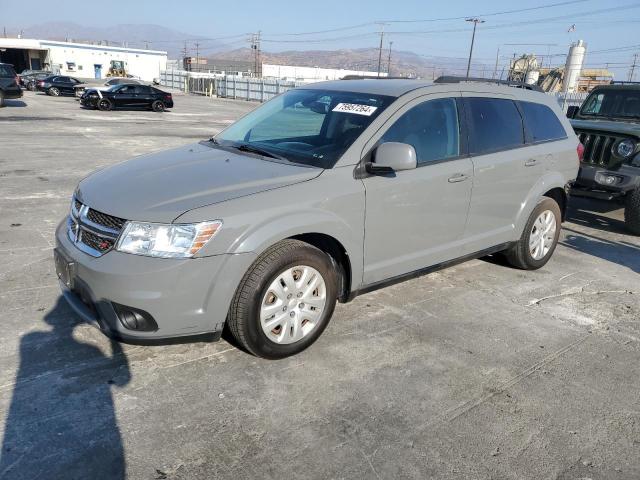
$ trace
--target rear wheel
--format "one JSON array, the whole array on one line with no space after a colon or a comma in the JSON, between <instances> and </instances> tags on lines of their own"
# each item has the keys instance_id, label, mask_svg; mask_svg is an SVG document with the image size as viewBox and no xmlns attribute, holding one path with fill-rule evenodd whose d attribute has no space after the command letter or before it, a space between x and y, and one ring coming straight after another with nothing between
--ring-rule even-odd
<instances>
[{"instance_id":1,"label":"rear wheel","mask_svg":"<svg viewBox=\"0 0 640 480\"><path fill-rule=\"evenodd\" d=\"M0 108L5 106L5 100L4 93L0 91Z\"/></svg>"},{"instance_id":2,"label":"rear wheel","mask_svg":"<svg viewBox=\"0 0 640 480\"><path fill-rule=\"evenodd\" d=\"M51 96L56 96L56 97L60 95L60 91L59 89L55 87L52 87L47 90L47 94Z\"/></svg>"},{"instance_id":3,"label":"rear wheel","mask_svg":"<svg viewBox=\"0 0 640 480\"><path fill-rule=\"evenodd\" d=\"M156 112L162 112L165 110L165 106L163 102L158 100L157 100L152 103L152 110Z\"/></svg>"},{"instance_id":4,"label":"rear wheel","mask_svg":"<svg viewBox=\"0 0 640 480\"><path fill-rule=\"evenodd\" d=\"M97 106L99 110L103 111L107 111L112 110L113 106L113 103L108 99L103 99L105 98L98 100Z\"/></svg>"},{"instance_id":5,"label":"rear wheel","mask_svg":"<svg viewBox=\"0 0 640 480\"><path fill-rule=\"evenodd\" d=\"M36 89L35 84L32 82L31 82L27 84L27 89L30 91L35 91Z\"/></svg>"},{"instance_id":6,"label":"rear wheel","mask_svg":"<svg viewBox=\"0 0 640 480\"><path fill-rule=\"evenodd\" d=\"M531 214L520 239L510 248L504 252L507 261L514 267L527 270L539 269L547 263L556 248L561 228L561 214L559 206L555 200L545 197L540 201Z\"/></svg>"},{"instance_id":7,"label":"rear wheel","mask_svg":"<svg viewBox=\"0 0 640 480\"><path fill-rule=\"evenodd\" d=\"M306 243L296 240L284 240L267 249L248 270L240 284L233 299L227 322L233 336L244 348L255 355L271 359L282 358L299 353L316 341L326 327L333 313L337 296L337 284L336 273L331 260L324 252Z\"/></svg>"},{"instance_id":8,"label":"rear wheel","mask_svg":"<svg viewBox=\"0 0 640 480\"><path fill-rule=\"evenodd\" d=\"M636 235L640 235L640 186L626 196L625 209L624 216L626 225L629 231L630 231Z\"/></svg>"}]
</instances>

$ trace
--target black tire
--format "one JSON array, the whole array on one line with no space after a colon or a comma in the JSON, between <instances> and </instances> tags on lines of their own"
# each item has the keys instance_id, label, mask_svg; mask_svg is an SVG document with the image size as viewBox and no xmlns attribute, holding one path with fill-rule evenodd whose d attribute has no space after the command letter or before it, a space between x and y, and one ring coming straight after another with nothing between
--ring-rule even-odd
<instances>
[{"instance_id":1,"label":"black tire","mask_svg":"<svg viewBox=\"0 0 640 480\"><path fill-rule=\"evenodd\" d=\"M561 211L559 206L556 201L548 197L544 197L533 210L524 228L521 238L514 245L504 252L504 256L508 263L514 267L525 270L535 270L544 266L550 259L557 245L561 229ZM555 219L555 233L552 244L546 254L541 259L535 259L532 254L529 247L530 237L536 221L541 214L547 210L553 212Z\"/></svg>"},{"instance_id":2,"label":"black tire","mask_svg":"<svg viewBox=\"0 0 640 480\"><path fill-rule=\"evenodd\" d=\"M159 113L164 111L165 110L165 106L163 102L158 100L157 100L152 103L151 107L154 112L158 112Z\"/></svg>"},{"instance_id":3,"label":"black tire","mask_svg":"<svg viewBox=\"0 0 640 480\"><path fill-rule=\"evenodd\" d=\"M54 97L60 96L60 92L58 88L54 87L52 87L48 89L46 93L51 96L56 96Z\"/></svg>"},{"instance_id":4,"label":"black tire","mask_svg":"<svg viewBox=\"0 0 640 480\"><path fill-rule=\"evenodd\" d=\"M5 105L5 99L4 94L1 90L0 93L0 108L4 107Z\"/></svg>"},{"instance_id":5,"label":"black tire","mask_svg":"<svg viewBox=\"0 0 640 480\"><path fill-rule=\"evenodd\" d=\"M319 249L308 244L297 240L284 240L266 249L247 271L237 289L230 308L227 323L233 336L240 345L254 355L269 359L280 359L299 353L315 342L327 326L334 310L337 297L338 287L337 275L331 258ZM326 292L326 301L324 309L314 329L295 343L279 344L269 339L260 326L260 307L271 283L285 270L299 265L310 266L319 272L325 282Z\"/></svg>"},{"instance_id":6,"label":"black tire","mask_svg":"<svg viewBox=\"0 0 640 480\"><path fill-rule=\"evenodd\" d=\"M635 235L640 235L640 186L626 196L624 216L627 229Z\"/></svg>"},{"instance_id":7,"label":"black tire","mask_svg":"<svg viewBox=\"0 0 640 480\"><path fill-rule=\"evenodd\" d=\"M36 89L36 87L34 83L31 82L27 84L27 90L31 91L35 91Z\"/></svg>"},{"instance_id":8,"label":"black tire","mask_svg":"<svg viewBox=\"0 0 640 480\"><path fill-rule=\"evenodd\" d=\"M102 111L108 111L113 109L113 103L108 99L103 98L98 100L97 104L97 108Z\"/></svg>"}]
</instances>

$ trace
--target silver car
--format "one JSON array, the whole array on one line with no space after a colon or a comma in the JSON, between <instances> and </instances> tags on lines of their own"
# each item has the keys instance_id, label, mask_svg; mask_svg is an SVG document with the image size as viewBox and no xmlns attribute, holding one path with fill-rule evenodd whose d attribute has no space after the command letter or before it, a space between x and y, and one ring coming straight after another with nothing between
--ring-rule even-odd
<instances>
[{"instance_id":1,"label":"silver car","mask_svg":"<svg viewBox=\"0 0 640 480\"><path fill-rule=\"evenodd\" d=\"M64 296L79 315L116 339L139 343L201 336L217 340L226 324L239 344L255 355L275 359L298 353L313 343L327 326L337 301L346 302L363 293L461 261L500 252L514 267L533 270L544 266L556 247L567 198L566 188L578 173L578 140L553 97L523 89L480 82L424 83L414 80L347 80L314 84L287 92L259 107L210 140L130 160L95 173L80 182L73 196L70 213L56 231L55 263Z\"/></svg>"}]
</instances>

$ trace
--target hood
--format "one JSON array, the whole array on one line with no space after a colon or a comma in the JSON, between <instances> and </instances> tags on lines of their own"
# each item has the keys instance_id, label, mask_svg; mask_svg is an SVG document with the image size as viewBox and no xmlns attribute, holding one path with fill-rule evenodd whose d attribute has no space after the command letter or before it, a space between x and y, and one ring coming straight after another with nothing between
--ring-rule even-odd
<instances>
[{"instance_id":1,"label":"hood","mask_svg":"<svg viewBox=\"0 0 640 480\"><path fill-rule=\"evenodd\" d=\"M631 120L627 121L616 121L601 119L586 120L584 119L570 119L573 128L584 130L594 130L627 135L640 137L640 122Z\"/></svg>"},{"instance_id":2,"label":"hood","mask_svg":"<svg viewBox=\"0 0 640 480\"><path fill-rule=\"evenodd\" d=\"M80 181L76 194L81 202L99 211L125 219L154 222L170 222L188 210L313 179L322 173L321 169L265 160L258 157L239 154L207 146L205 142L142 156L101 170Z\"/></svg>"}]
</instances>

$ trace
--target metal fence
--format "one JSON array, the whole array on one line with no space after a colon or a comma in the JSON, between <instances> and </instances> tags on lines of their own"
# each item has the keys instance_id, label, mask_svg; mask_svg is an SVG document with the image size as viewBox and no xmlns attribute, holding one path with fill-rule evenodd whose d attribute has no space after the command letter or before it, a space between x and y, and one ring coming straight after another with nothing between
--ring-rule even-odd
<instances>
[{"instance_id":1,"label":"metal fence","mask_svg":"<svg viewBox=\"0 0 640 480\"><path fill-rule=\"evenodd\" d=\"M279 94L303 84L299 82L260 78L245 77L211 74L196 72L189 72L182 70L168 70L160 73L160 85L181 90L187 93L263 102L269 100Z\"/></svg>"},{"instance_id":2,"label":"metal fence","mask_svg":"<svg viewBox=\"0 0 640 480\"><path fill-rule=\"evenodd\" d=\"M286 81L274 79L244 77L197 72L189 72L182 70L168 70L160 73L160 84L169 88L179 89L187 93L263 102L269 100L280 93L304 84L300 82ZM580 106L589 94L580 92L581 93L549 93L555 96L560 105L566 113L569 106Z\"/></svg>"},{"instance_id":3,"label":"metal fence","mask_svg":"<svg viewBox=\"0 0 640 480\"><path fill-rule=\"evenodd\" d=\"M566 113L569 106L580 106L589 94L585 92L575 92L573 93L552 93L550 94L556 96L558 103L561 107L565 113Z\"/></svg>"}]
</instances>

